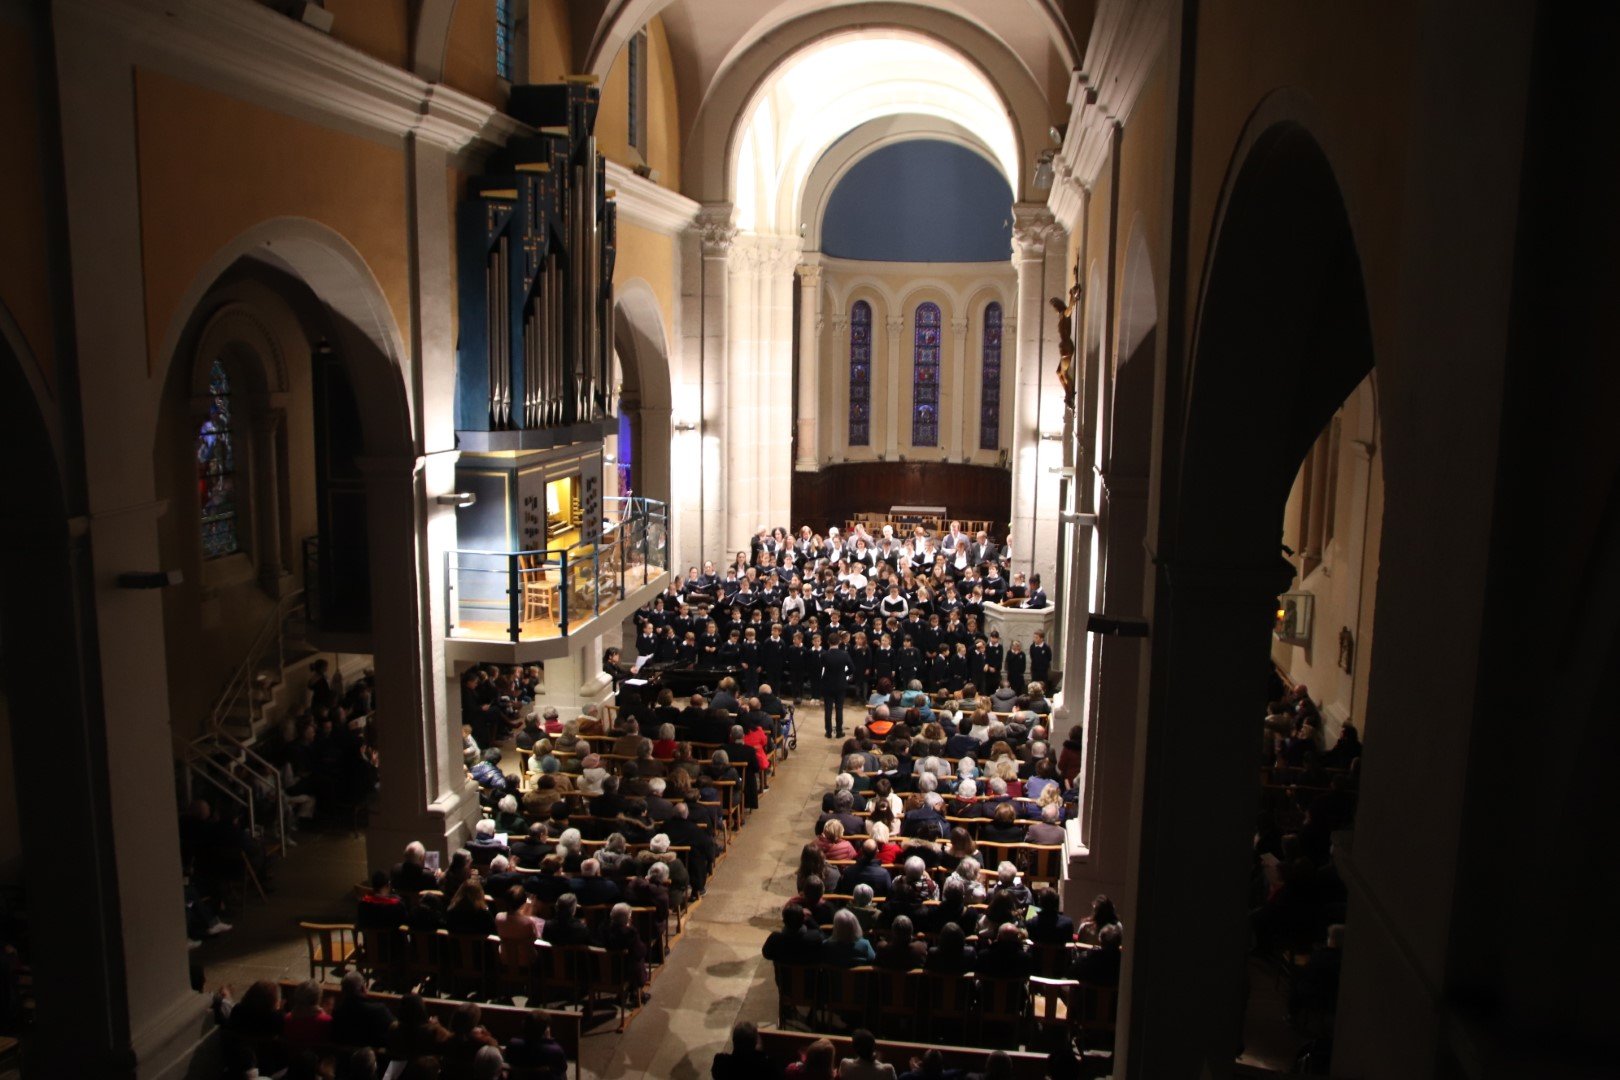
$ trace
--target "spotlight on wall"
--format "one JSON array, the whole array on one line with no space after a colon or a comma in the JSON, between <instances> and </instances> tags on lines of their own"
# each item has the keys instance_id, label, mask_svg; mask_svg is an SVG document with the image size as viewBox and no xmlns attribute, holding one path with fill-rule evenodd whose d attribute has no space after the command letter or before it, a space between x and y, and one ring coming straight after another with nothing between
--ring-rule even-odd
<instances>
[{"instance_id":1,"label":"spotlight on wall","mask_svg":"<svg viewBox=\"0 0 1620 1080\"><path fill-rule=\"evenodd\" d=\"M1055 174L1054 165L1055 151L1050 148L1041 152L1036 162L1033 180L1033 186L1039 190L1049 190L1052 186Z\"/></svg>"},{"instance_id":2,"label":"spotlight on wall","mask_svg":"<svg viewBox=\"0 0 1620 1080\"><path fill-rule=\"evenodd\" d=\"M117 587L125 589L158 589L180 585L184 580L182 571L177 570L142 572L127 572L119 574L116 579Z\"/></svg>"},{"instance_id":3,"label":"spotlight on wall","mask_svg":"<svg viewBox=\"0 0 1620 1080\"><path fill-rule=\"evenodd\" d=\"M1081 526L1095 528L1097 523L1097 514L1074 511L1062 511L1059 516L1062 521L1073 523Z\"/></svg>"},{"instance_id":4,"label":"spotlight on wall","mask_svg":"<svg viewBox=\"0 0 1620 1080\"><path fill-rule=\"evenodd\" d=\"M1037 435L1041 441L1060 441L1063 437L1061 431L1042 431Z\"/></svg>"},{"instance_id":5,"label":"spotlight on wall","mask_svg":"<svg viewBox=\"0 0 1620 1080\"><path fill-rule=\"evenodd\" d=\"M436 495L436 502L442 506L451 506L459 508L467 508L476 504L476 493L468 492L453 492Z\"/></svg>"},{"instance_id":6,"label":"spotlight on wall","mask_svg":"<svg viewBox=\"0 0 1620 1080\"><path fill-rule=\"evenodd\" d=\"M695 422L687 420L680 420L673 423L672 427L675 432L689 432L696 431L698 426Z\"/></svg>"}]
</instances>

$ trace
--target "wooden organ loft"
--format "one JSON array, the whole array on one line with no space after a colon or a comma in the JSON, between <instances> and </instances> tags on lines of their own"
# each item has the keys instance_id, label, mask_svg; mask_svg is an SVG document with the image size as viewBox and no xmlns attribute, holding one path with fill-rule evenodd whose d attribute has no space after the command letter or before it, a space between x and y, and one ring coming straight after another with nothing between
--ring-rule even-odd
<instances>
[{"instance_id":1,"label":"wooden organ loft","mask_svg":"<svg viewBox=\"0 0 1620 1080\"><path fill-rule=\"evenodd\" d=\"M537 129L537 133L516 138L490 160L483 175L471 180L458 213L458 266L460 333L457 370L458 446L464 452L540 450L600 438L614 429L611 372L612 281L615 255L616 215L593 132L601 93L590 77L577 77L561 84L513 87L508 107L511 115Z\"/></svg>"},{"instance_id":2,"label":"wooden organ loft","mask_svg":"<svg viewBox=\"0 0 1620 1080\"><path fill-rule=\"evenodd\" d=\"M507 112L531 128L491 157L482 173L469 181L458 214L457 492L471 496L456 507L457 546L446 553L446 623L455 659L487 659L497 654L517 663L577 654L615 620L603 615L662 587L667 516L659 503L608 495L603 482L604 439L618 432L611 341L616 214L593 132L601 94L593 78L577 77L555 85L513 87Z\"/></svg>"}]
</instances>

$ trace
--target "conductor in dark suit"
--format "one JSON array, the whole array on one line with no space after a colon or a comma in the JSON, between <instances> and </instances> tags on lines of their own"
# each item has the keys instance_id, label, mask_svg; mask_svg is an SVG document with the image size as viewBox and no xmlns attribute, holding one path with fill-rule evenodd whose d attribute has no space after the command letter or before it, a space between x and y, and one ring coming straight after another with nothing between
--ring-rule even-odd
<instances>
[{"instance_id":1,"label":"conductor in dark suit","mask_svg":"<svg viewBox=\"0 0 1620 1080\"><path fill-rule=\"evenodd\" d=\"M820 688L824 709L824 733L827 738L844 737L843 709L851 661L847 648L848 633L840 633L827 649L823 651L821 659Z\"/></svg>"}]
</instances>

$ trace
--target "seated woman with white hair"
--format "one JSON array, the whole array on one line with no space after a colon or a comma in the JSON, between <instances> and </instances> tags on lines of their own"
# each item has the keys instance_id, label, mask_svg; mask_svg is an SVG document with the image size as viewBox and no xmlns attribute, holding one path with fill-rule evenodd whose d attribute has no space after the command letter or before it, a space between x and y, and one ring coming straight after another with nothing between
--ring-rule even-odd
<instances>
[{"instance_id":1,"label":"seated woman with white hair","mask_svg":"<svg viewBox=\"0 0 1620 1080\"><path fill-rule=\"evenodd\" d=\"M570 873L576 873L585 858L582 848L582 836L578 828L568 828L562 832L558 839L556 854L563 858L565 870Z\"/></svg>"},{"instance_id":2,"label":"seated woman with white hair","mask_svg":"<svg viewBox=\"0 0 1620 1080\"><path fill-rule=\"evenodd\" d=\"M596 753L590 753L583 760L580 778L579 790L587 796L594 797L602 794L602 783L610 773L603 766L601 759Z\"/></svg>"},{"instance_id":3,"label":"seated woman with white hair","mask_svg":"<svg viewBox=\"0 0 1620 1080\"><path fill-rule=\"evenodd\" d=\"M639 933L632 923L632 907L627 903L621 902L613 905L607 921L599 930L596 936L596 943L609 951L625 953L626 959L626 975L631 988L639 991L649 979L646 960L647 948ZM641 998L644 1004L648 995L642 993Z\"/></svg>"},{"instance_id":4,"label":"seated woman with white hair","mask_svg":"<svg viewBox=\"0 0 1620 1080\"><path fill-rule=\"evenodd\" d=\"M978 801L978 787L976 781L972 779L962 779L956 786L956 798L951 802L950 816L971 816Z\"/></svg>"},{"instance_id":5,"label":"seated woman with white hair","mask_svg":"<svg viewBox=\"0 0 1620 1080\"><path fill-rule=\"evenodd\" d=\"M870 942L865 938L858 917L847 907L836 912L834 916L832 937L821 944L820 955L821 963L837 967L848 968L872 964L875 959L875 952Z\"/></svg>"},{"instance_id":6,"label":"seated woman with white hair","mask_svg":"<svg viewBox=\"0 0 1620 1080\"><path fill-rule=\"evenodd\" d=\"M497 811L493 818L497 832L503 832L510 835L526 833L529 823L519 811L519 805L516 796L510 793L503 796L497 804Z\"/></svg>"},{"instance_id":7,"label":"seated woman with white hair","mask_svg":"<svg viewBox=\"0 0 1620 1080\"><path fill-rule=\"evenodd\" d=\"M926 862L919 856L914 855L907 858L904 864L902 876L920 901L937 900L939 889L932 876L928 874Z\"/></svg>"},{"instance_id":8,"label":"seated woman with white hair","mask_svg":"<svg viewBox=\"0 0 1620 1080\"><path fill-rule=\"evenodd\" d=\"M959 880L963 890L970 903L982 902L986 895L986 889L980 879L981 864L974 858L968 857L962 859L947 880Z\"/></svg>"}]
</instances>

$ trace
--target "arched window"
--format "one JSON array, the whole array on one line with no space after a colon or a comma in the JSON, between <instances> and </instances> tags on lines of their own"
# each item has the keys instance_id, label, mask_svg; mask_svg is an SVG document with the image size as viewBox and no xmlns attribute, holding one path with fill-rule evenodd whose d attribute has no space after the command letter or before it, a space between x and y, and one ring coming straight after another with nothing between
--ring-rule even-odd
<instances>
[{"instance_id":1,"label":"arched window","mask_svg":"<svg viewBox=\"0 0 1620 1080\"><path fill-rule=\"evenodd\" d=\"M1002 335L1002 305L998 302L992 302L985 308L982 348L980 450L999 450L999 442Z\"/></svg>"},{"instance_id":2,"label":"arched window","mask_svg":"<svg viewBox=\"0 0 1620 1080\"><path fill-rule=\"evenodd\" d=\"M866 301L857 301L850 309L850 366L848 442L850 446L870 446L871 378L871 348L872 308Z\"/></svg>"},{"instance_id":3,"label":"arched window","mask_svg":"<svg viewBox=\"0 0 1620 1080\"><path fill-rule=\"evenodd\" d=\"M939 444L939 392L941 325L941 309L929 301L918 306L915 311L912 446L933 447Z\"/></svg>"},{"instance_id":4,"label":"arched window","mask_svg":"<svg viewBox=\"0 0 1620 1080\"><path fill-rule=\"evenodd\" d=\"M196 438L196 454L203 554L204 559L215 559L236 553L239 549L235 456L233 441L231 389L229 377L220 360L215 359L210 367L208 415L199 428Z\"/></svg>"}]
</instances>

